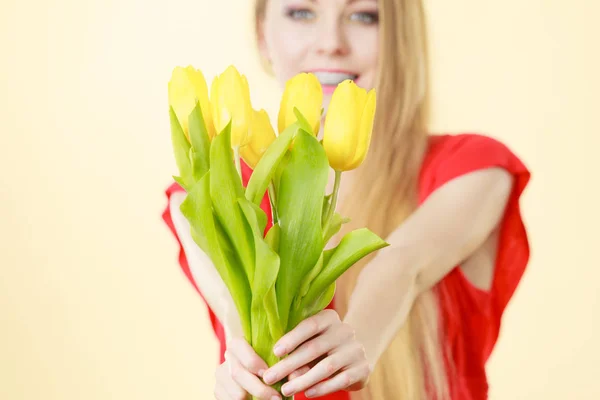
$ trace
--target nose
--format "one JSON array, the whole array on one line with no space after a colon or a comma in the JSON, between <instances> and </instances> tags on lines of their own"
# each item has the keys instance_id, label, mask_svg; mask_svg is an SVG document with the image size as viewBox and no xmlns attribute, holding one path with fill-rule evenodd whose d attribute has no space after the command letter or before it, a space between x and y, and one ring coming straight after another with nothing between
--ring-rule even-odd
<instances>
[{"instance_id":1,"label":"nose","mask_svg":"<svg viewBox=\"0 0 600 400\"><path fill-rule=\"evenodd\" d=\"M315 47L318 53L325 55L336 55L338 56L348 54L349 50L349 44L342 23L336 18L323 18L318 28L318 33L315 38Z\"/></svg>"}]
</instances>

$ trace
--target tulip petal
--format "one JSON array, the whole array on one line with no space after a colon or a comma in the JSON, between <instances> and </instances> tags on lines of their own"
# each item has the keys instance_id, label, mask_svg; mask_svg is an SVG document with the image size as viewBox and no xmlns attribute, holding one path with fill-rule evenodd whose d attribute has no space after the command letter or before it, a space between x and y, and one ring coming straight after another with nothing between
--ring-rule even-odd
<instances>
[{"instance_id":1,"label":"tulip petal","mask_svg":"<svg viewBox=\"0 0 600 400\"><path fill-rule=\"evenodd\" d=\"M298 120L293 108L297 108L307 120L311 128L310 130L314 136L318 134L320 127L322 110L323 96L322 88L319 81L313 73L299 73L286 82L284 93L281 100L278 118L278 128L280 133L286 128Z\"/></svg>"},{"instance_id":2,"label":"tulip petal","mask_svg":"<svg viewBox=\"0 0 600 400\"><path fill-rule=\"evenodd\" d=\"M357 168L364 160L368 152L370 145L374 122L374 118L376 109L376 100L375 91L371 90L368 94L361 115L358 131L355 154L353 159L348 166L349 169Z\"/></svg>"},{"instance_id":3,"label":"tulip petal","mask_svg":"<svg viewBox=\"0 0 600 400\"><path fill-rule=\"evenodd\" d=\"M325 122L323 142L331 167L336 170L343 171L348 161L354 157L355 151L355 136L354 132L358 129L359 120L360 116L358 112L358 97L352 82L348 80L340 83L334 92L330 103Z\"/></svg>"}]
</instances>

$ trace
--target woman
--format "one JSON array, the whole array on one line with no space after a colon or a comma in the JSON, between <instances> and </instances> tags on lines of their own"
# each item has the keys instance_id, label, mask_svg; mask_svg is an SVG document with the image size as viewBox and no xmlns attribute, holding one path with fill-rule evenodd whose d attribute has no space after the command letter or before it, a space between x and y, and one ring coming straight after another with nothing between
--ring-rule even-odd
<instances>
[{"instance_id":1,"label":"woman","mask_svg":"<svg viewBox=\"0 0 600 400\"><path fill-rule=\"evenodd\" d=\"M212 323L221 344L221 364L216 375L215 395L218 400L247 398L248 393L263 399L279 398L268 385L288 377L283 394L328 399L425 399L478 400L488 398L485 365L498 336L502 314L524 272L530 254L518 201L529 179L529 171L507 147L492 138L477 134L431 135L427 130L428 83L426 32L422 0L256 0L256 25L259 51L281 84L299 72L313 72L321 81L325 95L325 108L337 83L350 78L363 88L376 88L378 108L370 152L361 168L345 174L338 206L342 214L353 218L345 230L365 225L387 240L391 245L354 266L339 279L334 300L328 309L306 320L279 341L287 357L269 369L242 338L233 303L213 267L189 237L189 229L178 209L184 195L175 183L167 192L171 203L163 215L182 245L180 263L208 303ZM252 172L245 166L244 181Z\"/></svg>"}]
</instances>

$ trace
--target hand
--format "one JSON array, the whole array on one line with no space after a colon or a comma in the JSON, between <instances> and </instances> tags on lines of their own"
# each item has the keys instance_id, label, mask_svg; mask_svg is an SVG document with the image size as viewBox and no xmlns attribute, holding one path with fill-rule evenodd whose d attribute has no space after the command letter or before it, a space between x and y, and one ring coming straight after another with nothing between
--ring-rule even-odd
<instances>
[{"instance_id":1,"label":"hand","mask_svg":"<svg viewBox=\"0 0 600 400\"><path fill-rule=\"evenodd\" d=\"M228 348L225 354L226 361L217 368L215 376L216 380L214 395L217 400L247 400L250 394L263 400L268 400L281 399L281 396L272 388L264 384L259 378L268 367L265 361L259 357L245 339L239 337L231 339L228 344Z\"/></svg>"},{"instance_id":2,"label":"hand","mask_svg":"<svg viewBox=\"0 0 600 400\"><path fill-rule=\"evenodd\" d=\"M327 309L303 321L295 328L280 339L275 346L275 355L279 357L290 354L266 371L264 375L264 383L272 384L287 376L289 380L282 388L283 395L289 396L306 390L306 397L314 397L321 396L341 390L357 391L365 387L372 372L366 357L364 346L356 340L354 329L346 323L342 322L337 312L333 310Z\"/></svg>"}]
</instances>

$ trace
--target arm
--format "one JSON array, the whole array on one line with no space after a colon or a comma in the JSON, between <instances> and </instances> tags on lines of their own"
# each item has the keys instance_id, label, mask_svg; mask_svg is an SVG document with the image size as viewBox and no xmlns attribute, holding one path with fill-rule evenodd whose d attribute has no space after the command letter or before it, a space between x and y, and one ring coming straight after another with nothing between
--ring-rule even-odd
<instances>
[{"instance_id":1,"label":"arm","mask_svg":"<svg viewBox=\"0 0 600 400\"><path fill-rule=\"evenodd\" d=\"M422 292L432 287L456 266L467 258L479 247L500 223L513 186L512 176L504 170L497 167L473 172L451 180L433 193L405 222L388 236L390 246L379 251L378 255L364 268L359 277L344 321L354 328L358 339L364 345L369 364L373 368L382 354L405 321L416 297Z\"/></svg>"},{"instance_id":2,"label":"arm","mask_svg":"<svg viewBox=\"0 0 600 400\"><path fill-rule=\"evenodd\" d=\"M186 194L182 192L173 193L169 206L174 225L183 247L194 279L206 300L209 306L224 326L228 343L231 337L242 337L243 333L238 312L235 306L232 298L225 284L210 259L199 247L191 237L189 223L180 210L181 203L185 200Z\"/></svg>"}]
</instances>

